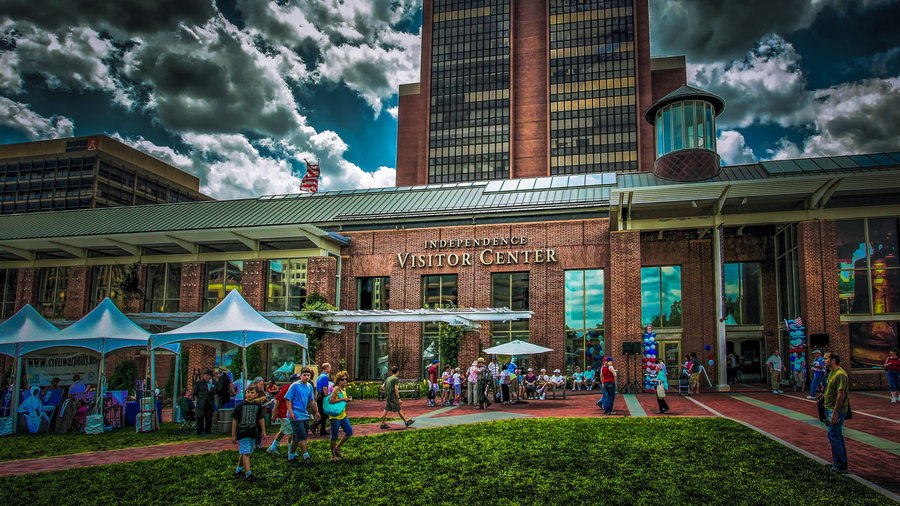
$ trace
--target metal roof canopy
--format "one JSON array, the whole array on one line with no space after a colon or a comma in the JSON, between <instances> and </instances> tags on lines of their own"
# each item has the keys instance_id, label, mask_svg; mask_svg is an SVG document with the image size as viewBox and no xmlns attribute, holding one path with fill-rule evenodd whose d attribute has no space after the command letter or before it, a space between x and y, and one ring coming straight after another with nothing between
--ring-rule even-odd
<instances>
[{"instance_id":1,"label":"metal roof canopy","mask_svg":"<svg viewBox=\"0 0 900 506\"><path fill-rule=\"evenodd\" d=\"M506 308L457 308L453 309L403 309L381 310L345 310L302 312L260 312L261 315L274 323L306 325L337 331L343 328L340 324L409 322L426 323L446 323L450 325L464 327L471 330L480 330L480 321L506 321L528 319L534 314L530 311L517 311ZM130 313L126 315L135 322L147 325L161 325L169 327L179 327L197 319L206 313L198 312L184 312L182 313ZM324 320L322 324L302 316L311 314L318 315Z\"/></svg>"}]
</instances>

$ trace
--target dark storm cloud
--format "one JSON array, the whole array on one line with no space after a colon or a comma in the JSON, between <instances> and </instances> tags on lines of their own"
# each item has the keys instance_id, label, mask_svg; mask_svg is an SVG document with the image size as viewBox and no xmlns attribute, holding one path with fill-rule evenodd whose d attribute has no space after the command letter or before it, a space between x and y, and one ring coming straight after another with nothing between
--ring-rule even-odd
<instances>
[{"instance_id":1,"label":"dark storm cloud","mask_svg":"<svg viewBox=\"0 0 900 506\"><path fill-rule=\"evenodd\" d=\"M48 30L54 30L80 25L90 26L98 30L109 30L126 34L142 34L170 30L182 23L191 24L201 24L216 14L216 10L212 0L42 0L37 2L33 0L3 0L0 14L19 21L28 21Z\"/></svg>"},{"instance_id":2,"label":"dark storm cloud","mask_svg":"<svg viewBox=\"0 0 900 506\"><path fill-rule=\"evenodd\" d=\"M658 54L687 54L690 60L699 62L740 57L760 38L769 33L785 34L810 25L824 2L816 2L816 6L809 0L750 1L702 0L672 0L664 2L656 1L651 2L651 33L653 48Z\"/></svg>"}]
</instances>

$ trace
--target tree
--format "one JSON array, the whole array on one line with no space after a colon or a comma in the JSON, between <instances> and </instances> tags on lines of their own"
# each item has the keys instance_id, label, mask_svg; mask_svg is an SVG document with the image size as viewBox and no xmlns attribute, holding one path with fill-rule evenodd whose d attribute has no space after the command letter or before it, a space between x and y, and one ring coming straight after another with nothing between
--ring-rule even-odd
<instances>
[{"instance_id":1,"label":"tree","mask_svg":"<svg viewBox=\"0 0 900 506\"><path fill-rule=\"evenodd\" d=\"M298 331L306 334L308 341L308 348L309 360L314 363L316 362L316 353L321 345L322 340L327 330L325 327L325 318L316 312L327 311L336 311L338 308L330 304L325 297L316 292L308 296L297 317L307 319L316 323L316 326L300 325ZM302 359L302 350L298 349L295 361L298 362Z\"/></svg>"},{"instance_id":2,"label":"tree","mask_svg":"<svg viewBox=\"0 0 900 506\"><path fill-rule=\"evenodd\" d=\"M109 390L126 390L130 391L134 389L138 371L137 364L134 360L126 359L117 363L114 371L107 384Z\"/></svg>"},{"instance_id":3,"label":"tree","mask_svg":"<svg viewBox=\"0 0 900 506\"><path fill-rule=\"evenodd\" d=\"M459 364L458 358L460 346L464 332L464 328L441 322L438 325L438 354L439 358L443 364ZM457 308L455 304L446 303L448 304L425 306L429 309L445 309L452 310Z\"/></svg>"}]
</instances>

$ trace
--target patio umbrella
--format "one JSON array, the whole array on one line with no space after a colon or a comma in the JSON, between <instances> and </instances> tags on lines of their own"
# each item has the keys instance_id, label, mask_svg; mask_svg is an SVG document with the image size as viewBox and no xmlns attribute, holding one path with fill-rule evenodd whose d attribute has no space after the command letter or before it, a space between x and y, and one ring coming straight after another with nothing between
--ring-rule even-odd
<instances>
[{"instance_id":1,"label":"patio umbrella","mask_svg":"<svg viewBox=\"0 0 900 506\"><path fill-rule=\"evenodd\" d=\"M500 355L527 355L544 353L553 351L553 349L544 347L520 340L514 340L514 341L489 348L483 350L484 353Z\"/></svg>"}]
</instances>

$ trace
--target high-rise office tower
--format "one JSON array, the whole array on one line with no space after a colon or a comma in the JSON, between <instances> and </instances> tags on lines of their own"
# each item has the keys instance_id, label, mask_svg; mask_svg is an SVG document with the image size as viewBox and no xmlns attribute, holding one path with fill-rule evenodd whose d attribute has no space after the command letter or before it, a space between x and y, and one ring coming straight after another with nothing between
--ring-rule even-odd
<instances>
[{"instance_id":1,"label":"high-rise office tower","mask_svg":"<svg viewBox=\"0 0 900 506\"><path fill-rule=\"evenodd\" d=\"M613 171L651 170L654 150L652 127L642 119L642 112L656 100L685 82L684 57L651 59L649 53L649 21L647 0L424 0L423 12L421 82L400 87L397 175L397 186Z\"/></svg>"}]
</instances>

